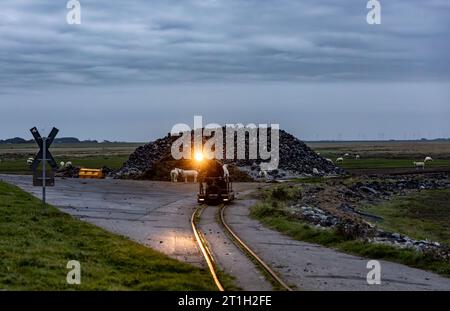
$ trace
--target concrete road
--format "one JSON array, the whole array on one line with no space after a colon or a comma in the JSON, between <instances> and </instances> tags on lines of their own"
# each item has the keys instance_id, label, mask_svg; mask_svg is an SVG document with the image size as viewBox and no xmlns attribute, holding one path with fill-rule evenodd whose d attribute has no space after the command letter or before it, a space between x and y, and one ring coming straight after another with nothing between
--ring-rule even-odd
<instances>
[{"instance_id":1,"label":"concrete road","mask_svg":"<svg viewBox=\"0 0 450 311\"><path fill-rule=\"evenodd\" d=\"M190 218L197 204L196 202L197 184L193 184L146 181L118 180L109 179L101 180L90 180L57 178L55 187L47 188L47 202L76 217L96 225L112 232L126 236L135 241L162 252L173 258L199 266L204 266L204 260L198 249L190 224ZM34 195L41 199L41 188L32 186L32 176L6 175L0 175L0 180L13 184ZM247 183L235 183L235 191L242 191L256 187L257 184Z\"/></svg>"},{"instance_id":2,"label":"concrete road","mask_svg":"<svg viewBox=\"0 0 450 311\"><path fill-rule=\"evenodd\" d=\"M101 180L64 179L57 178L55 187L47 188L47 201L67 213L112 232L126 236L137 242L143 244L179 260L202 266L204 261L197 248L190 225L190 217L196 205L196 185L180 183L174 184L162 182L118 180L109 179ZM0 179L18 186L24 190L41 198L41 188L32 186L31 176L0 175Z\"/></svg>"},{"instance_id":3,"label":"concrete road","mask_svg":"<svg viewBox=\"0 0 450 311\"><path fill-rule=\"evenodd\" d=\"M450 279L428 272L408 267L403 265L385 261L381 261L381 285L367 285L367 275L369 271L366 266L369 259L345 254L319 245L298 241L280 233L266 228L257 221L249 218L249 208L254 202L250 200L239 200L226 210L225 218L227 222L238 235L289 284L295 286L297 290L337 290L352 291L375 290L400 290L407 291L430 290L450 290Z\"/></svg>"}]
</instances>

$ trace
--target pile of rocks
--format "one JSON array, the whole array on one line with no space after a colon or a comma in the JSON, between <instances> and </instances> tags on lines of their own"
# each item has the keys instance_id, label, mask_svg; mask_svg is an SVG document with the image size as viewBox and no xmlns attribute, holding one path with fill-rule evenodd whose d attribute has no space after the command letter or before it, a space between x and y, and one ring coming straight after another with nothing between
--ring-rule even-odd
<instances>
[{"instance_id":1,"label":"pile of rocks","mask_svg":"<svg viewBox=\"0 0 450 311\"><path fill-rule=\"evenodd\" d=\"M338 225L341 220L330 213L320 209L308 206L303 206L300 204L295 204L297 205L290 206L287 210L291 215L298 219L304 220L318 227L333 227Z\"/></svg>"},{"instance_id":2,"label":"pile of rocks","mask_svg":"<svg viewBox=\"0 0 450 311\"><path fill-rule=\"evenodd\" d=\"M309 148L305 143L292 135L282 130L280 132L280 163L279 168L284 171L303 174L304 175L318 175L322 176L332 174L343 174L344 171L328 161Z\"/></svg>"},{"instance_id":3,"label":"pile of rocks","mask_svg":"<svg viewBox=\"0 0 450 311\"><path fill-rule=\"evenodd\" d=\"M303 142L283 130L280 130L279 161L279 168L269 173L270 178L282 178L317 175L318 176L343 174L345 172L318 155ZM171 155L171 149L172 143L178 138L169 136L162 138L138 148L134 153L130 155L128 161L124 163L123 167L114 174L116 178L129 179L136 179L149 178L158 173L154 171L157 164L163 161L168 161L173 164L177 165ZM226 160L225 162L236 166L253 179L256 179L260 175L260 159L247 159L237 160ZM226 139L224 139L223 147L224 153L227 147L226 144ZM246 141L246 148L248 151L248 138ZM225 136L225 128L223 131Z\"/></svg>"},{"instance_id":4,"label":"pile of rocks","mask_svg":"<svg viewBox=\"0 0 450 311\"><path fill-rule=\"evenodd\" d=\"M171 146L175 138L168 135L165 137L157 140L143 146L138 147L130 156L121 169L114 173L114 178L129 179L140 179L144 177L148 171L153 169L156 164L160 161L171 158Z\"/></svg>"},{"instance_id":5,"label":"pile of rocks","mask_svg":"<svg viewBox=\"0 0 450 311\"><path fill-rule=\"evenodd\" d=\"M439 174L429 175L426 177L419 175L407 175L396 178L387 179L378 181L378 180L363 183L359 182L352 185L345 194L348 196L353 196L366 197L371 196L388 197L394 195L403 194L409 190L427 190L446 189L450 188L450 176L446 173L437 173Z\"/></svg>"},{"instance_id":6,"label":"pile of rocks","mask_svg":"<svg viewBox=\"0 0 450 311\"><path fill-rule=\"evenodd\" d=\"M450 261L450 248L446 245L426 240L415 240L403 235L398 233L394 233L386 232L382 230L377 230L377 233L375 237L368 240L371 242L388 245L393 245L402 248L410 248L423 253L427 254L436 259Z\"/></svg>"},{"instance_id":7,"label":"pile of rocks","mask_svg":"<svg viewBox=\"0 0 450 311\"><path fill-rule=\"evenodd\" d=\"M302 204L296 204L289 207L287 211L294 217L305 221L320 228L332 228L336 229L344 236L351 238L360 238L365 239L374 237L376 234L376 230L374 226L367 222L361 219L357 219L350 217L342 217L321 209L309 206L302 206Z\"/></svg>"}]
</instances>

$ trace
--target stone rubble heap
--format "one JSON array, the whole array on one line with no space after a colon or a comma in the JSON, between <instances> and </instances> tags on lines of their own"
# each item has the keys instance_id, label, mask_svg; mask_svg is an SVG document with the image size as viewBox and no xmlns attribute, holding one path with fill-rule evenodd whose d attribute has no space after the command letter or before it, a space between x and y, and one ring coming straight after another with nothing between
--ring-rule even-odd
<instances>
[{"instance_id":1,"label":"stone rubble heap","mask_svg":"<svg viewBox=\"0 0 450 311\"><path fill-rule=\"evenodd\" d=\"M140 179L160 161L164 159L171 158L171 145L176 138L169 136L158 139L143 146L138 147L130 156L121 169L114 173L114 178L127 179Z\"/></svg>"},{"instance_id":2,"label":"stone rubble heap","mask_svg":"<svg viewBox=\"0 0 450 311\"><path fill-rule=\"evenodd\" d=\"M269 178L281 178L318 175L317 176L333 175L344 174L343 170L330 163L310 149L306 144L285 131L280 130L279 161L279 166L277 170L269 172ZM153 172L158 163L162 161L174 161L171 155L171 149L172 143L178 138L169 136L165 137L140 147L134 152L124 164L122 168L115 172L114 177L124 179L133 179L152 178L149 172ZM259 165L262 161L258 159L245 159L241 160L226 160L225 162L236 166L242 171L249 175L252 179L256 179L261 176ZM224 139L224 151L226 150L226 139ZM248 151L248 138L245 145Z\"/></svg>"},{"instance_id":3,"label":"stone rubble heap","mask_svg":"<svg viewBox=\"0 0 450 311\"><path fill-rule=\"evenodd\" d=\"M346 196L355 197L389 197L393 195L400 195L404 194L409 190L427 190L446 189L450 188L450 178L444 173L438 173L433 176L435 178L424 178L421 176L411 175L402 177L398 179L377 181L365 182L366 183L358 182L351 186L345 194Z\"/></svg>"},{"instance_id":4,"label":"stone rubble heap","mask_svg":"<svg viewBox=\"0 0 450 311\"><path fill-rule=\"evenodd\" d=\"M439 243L426 240L415 240L403 235L398 233L394 233L386 232L382 230L378 230L377 235L373 238L368 240L371 242L382 244L392 245L403 248L411 248L415 250L423 253L430 254L435 258L442 259L450 262L450 248L447 246Z\"/></svg>"}]
</instances>

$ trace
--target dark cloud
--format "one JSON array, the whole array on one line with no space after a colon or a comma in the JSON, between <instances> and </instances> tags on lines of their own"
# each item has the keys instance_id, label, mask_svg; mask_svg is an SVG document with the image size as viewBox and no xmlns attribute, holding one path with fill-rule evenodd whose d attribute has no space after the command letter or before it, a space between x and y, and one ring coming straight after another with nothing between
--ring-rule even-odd
<instances>
[{"instance_id":1,"label":"dark cloud","mask_svg":"<svg viewBox=\"0 0 450 311\"><path fill-rule=\"evenodd\" d=\"M305 139L361 139L392 138L411 138L449 136L450 68L450 0L382 0L382 24L374 26L366 24L367 0L82 0L82 24L78 26L66 24L66 0L1 0L0 8L0 138L27 135L27 129L35 125L61 127L61 135L101 139L147 140L167 133L175 122L191 122L194 114L203 114L211 123L274 122Z\"/></svg>"},{"instance_id":2,"label":"dark cloud","mask_svg":"<svg viewBox=\"0 0 450 311\"><path fill-rule=\"evenodd\" d=\"M347 1L245 0L183 0L137 1L82 0L82 25L67 25L65 21L65 1L27 1L7 0L2 2L0 10L0 81L2 88L15 86L24 87L61 84L78 85L109 85L128 83L191 81L244 81L267 80L333 81L340 80L449 80L449 19L450 7L447 1L382 1L382 25L370 26L365 23L365 1L357 0Z\"/></svg>"}]
</instances>

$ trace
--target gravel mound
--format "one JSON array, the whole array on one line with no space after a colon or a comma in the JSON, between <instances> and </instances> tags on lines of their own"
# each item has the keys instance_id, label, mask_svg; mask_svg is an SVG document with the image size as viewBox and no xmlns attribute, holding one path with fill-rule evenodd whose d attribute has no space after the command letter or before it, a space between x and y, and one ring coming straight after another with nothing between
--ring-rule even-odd
<instances>
[{"instance_id":1,"label":"gravel mound","mask_svg":"<svg viewBox=\"0 0 450 311\"><path fill-rule=\"evenodd\" d=\"M169 172L174 167L189 168L190 162L185 160L175 161L171 155L171 148L172 144L177 138L168 135L138 148L131 154L128 160L124 163L123 167L114 173L114 178L127 179L169 179ZM343 170L335 166L318 155L303 142L287 132L280 130L279 163L278 169L268 173L270 178L287 178L317 175L315 176L335 175L344 174ZM245 175L251 179L256 179L260 177L260 171L259 164L264 161L246 158L242 160L225 160L225 162L238 169ZM224 150L226 150L226 139L224 139ZM245 145L248 147L248 138Z\"/></svg>"}]
</instances>

